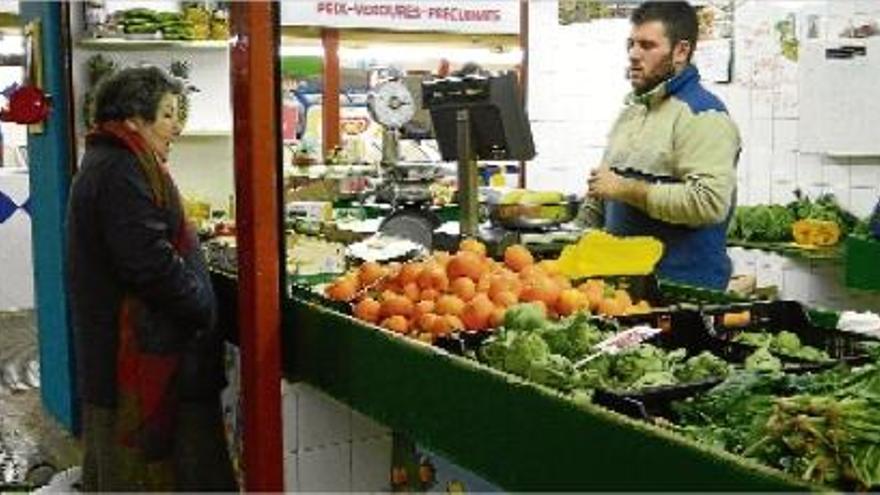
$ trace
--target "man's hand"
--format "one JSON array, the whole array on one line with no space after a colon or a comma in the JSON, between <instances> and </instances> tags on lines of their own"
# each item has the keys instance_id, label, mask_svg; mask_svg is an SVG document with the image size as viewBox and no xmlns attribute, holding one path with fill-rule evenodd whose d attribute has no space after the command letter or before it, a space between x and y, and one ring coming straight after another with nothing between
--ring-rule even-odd
<instances>
[{"instance_id":1,"label":"man's hand","mask_svg":"<svg viewBox=\"0 0 880 495\"><path fill-rule=\"evenodd\" d=\"M598 168L591 171L588 181L588 195L591 197L604 200L612 199L620 199L619 196L623 187L624 178L612 171L607 165L604 164Z\"/></svg>"},{"instance_id":2,"label":"man's hand","mask_svg":"<svg viewBox=\"0 0 880 495\"><path fill-rule=\"evenodd\" d=\"M588 197L604 200L618 200L644 210L646 209L647 198L649 185L641 181L625 178L614 172L605 164L592 171L588 180Z\"/></svg>"}]
</instances>

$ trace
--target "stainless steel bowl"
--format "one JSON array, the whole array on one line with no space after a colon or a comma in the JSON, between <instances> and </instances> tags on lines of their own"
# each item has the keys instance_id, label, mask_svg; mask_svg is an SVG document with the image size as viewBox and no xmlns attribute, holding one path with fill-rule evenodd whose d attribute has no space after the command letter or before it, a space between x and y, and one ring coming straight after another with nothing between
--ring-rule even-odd
<instances>
[{"instance_id":1,"label":"stainless steel bowl","mask_svg":"<svg viewBox=\"0 0 880 495\"><path fill-rule=\"evenodd\" d=\"M572 200L553 203L531 204L488 204L490 222L496 226L516 230L525 230L553 228L559 225L573 220L577 214L580 201Z\"/></svg>"}]
</instances>

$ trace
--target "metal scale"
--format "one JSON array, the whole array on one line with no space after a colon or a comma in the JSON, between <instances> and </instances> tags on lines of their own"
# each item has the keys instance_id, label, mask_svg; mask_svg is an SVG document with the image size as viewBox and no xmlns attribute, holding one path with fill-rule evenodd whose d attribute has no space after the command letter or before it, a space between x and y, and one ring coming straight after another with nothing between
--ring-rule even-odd
<instances>
[{"instance_id":1,"label":"metal scale","mask_svg":"<svg viewBox=\"0 0 880 495\"><path fill-rule=\"evenodd\" d=\"M430 209L432 198L430 187L437 178L440 168L434 164L412 163L401 163L399 157L399 147L400 129L413 118L416 110L416 104L412 95L401 78L391 77L376 85L368 96L367 107L373 119L383 126L381 174L383 182L377 190L377 200L391 204L392 212L380 223L379 232L383 234L407 239L431 249L434 241L433 231L441 224L440 219Z\"/></svg>"}]
</instances>

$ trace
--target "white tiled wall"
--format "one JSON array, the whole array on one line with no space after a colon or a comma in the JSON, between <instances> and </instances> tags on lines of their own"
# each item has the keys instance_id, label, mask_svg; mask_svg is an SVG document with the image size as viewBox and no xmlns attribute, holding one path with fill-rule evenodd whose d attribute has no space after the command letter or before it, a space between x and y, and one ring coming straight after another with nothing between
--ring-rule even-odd
<instances>
[{"instance_id":1,"label":"white tiled wall","mask_svg":"<svg viewBox=\"0 0 880 495\"><path fill-rule=\"evenodd\" d=\"M735 14L733 80L731 84L705 84L725 102L743 137L743 149L738 168L737 204L788 203L797 187L812 196L832 191L843 205L859 216L867 216L880 196L880 157L839 158L798 152L798 64L781 56L775 24L793 12L802 37L808 15L820 15L819 36L835 39L854 17L871 17L880 23L880 0L738 0ZM527 171L527 186L542 189L554 188L583 194L586 174L601 158L605 133L611 127L628 87L622 76L626 58L623 46L630 26L626 20L597 21L587 24L560 26L556 19L557 0L530 2L530 54L529 109L538 155ZM777 285L783 296L838 309L880 308L880 295L847 290L841 283L842 267L824 262L802 263L761 252L732 250L736 273L757 273L760 285Z\"/></svg>"},{"instance_id":2,"label":"white tiled wall","mask_svg":"<svg viewBox=\"0 0 880 495\"><path fill-rule=\"evenodd\" d=\"M295 383L285 382L282 388L282 397L285 461L285 488L289 491L348 491L371 492L390 490L391 449L392 443L390 430L305 383Z\"/></svg>"}]
</instances>

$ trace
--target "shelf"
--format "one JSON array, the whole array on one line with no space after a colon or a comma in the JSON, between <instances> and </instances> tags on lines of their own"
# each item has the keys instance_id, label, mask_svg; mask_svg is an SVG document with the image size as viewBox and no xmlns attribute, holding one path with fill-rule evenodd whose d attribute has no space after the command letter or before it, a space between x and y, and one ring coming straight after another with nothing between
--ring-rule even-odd
<instances>
[{"instance_id":1,"label":"shelf","mask_svg":"<svg viewBox=\"0 0 880 495\"><path fill-rule=\"evenodd\" d=\"M345 177L351 175L363 175L376 172L380 167L377 165L329 165L315 164L306 166L284 165L284 175L291 177L305 177L314 179L321 178L336 178Z\"/></svg>"},{"instance_id":2,"label":"shelf","mask_svg":"<svg viewBox=\"0 0 880 495\"><path fill-rule=\"evenodd\" d=\"M832 247L816 248L807 248L797 245L792 242L757 242L743 241L728 239L727 244L728 247L739 247L747 249L753 249L776 253L788 257L809 260L826 260L830 261L835 260L839 260L843 258L843 252L842 243Z\"/></svg>"},{"instance_id":3,"label":"shelf","mask_svg":"<svg viewBox=\"0 0 880 495\"><path fill-rule=\"evenodd\" d=\"M188 41L155 39L143 40L138 40L119 38L96 38L94 39L83 39L78 42L77 46L84 49L99 50L120 50L137 51L166 49L185 50L227 50L231 43L227 40L196 40Z\"/></svg>"},{"instance_id":4,"label":"shelf","mask_svg":"<svg viewBox=\"0 0 880 495\"><path fill-rule=\"evenodd\" d=\"M231 129L221 129L201 129L185 130L181 133L180 138L194 137L228 137L232 135Z\"/></svg>"}]
</instances>

